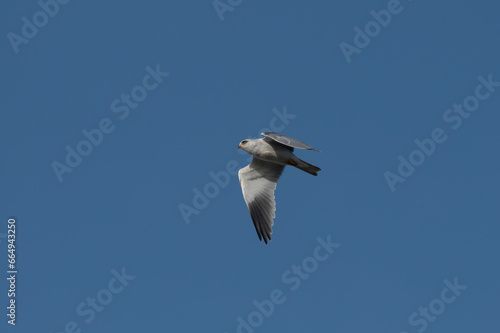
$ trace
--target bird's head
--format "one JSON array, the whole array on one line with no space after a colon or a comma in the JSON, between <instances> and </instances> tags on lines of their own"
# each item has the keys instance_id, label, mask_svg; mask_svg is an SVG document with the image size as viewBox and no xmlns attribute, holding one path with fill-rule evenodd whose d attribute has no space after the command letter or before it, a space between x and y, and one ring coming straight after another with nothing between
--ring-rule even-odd
<instances>
[{"instance_id":1,"label":"bird's head","mask_svg":"<svg viewBox=\"0 0 500 333\"><path fill-rule=\"evenodd\" d=\"M238 148L240 148L249 153L251 153L254 145L255 144L254 140L250 139L246 139L242 141L241 141L239 145L238 144Z\"/></svg>"}]
</instances>

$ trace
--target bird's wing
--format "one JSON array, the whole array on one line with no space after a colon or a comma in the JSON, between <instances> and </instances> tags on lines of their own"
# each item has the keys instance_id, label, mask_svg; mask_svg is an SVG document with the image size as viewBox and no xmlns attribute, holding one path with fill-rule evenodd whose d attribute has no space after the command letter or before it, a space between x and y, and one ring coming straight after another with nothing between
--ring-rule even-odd
<instances>
[{"instance_id":1,"label":"bird's wing","mask_svg":"<svg viewBox=\"0 0 500 333\"><path fill-rule=\"evenodd\" d=\"M276 188L277 182L284 170L284 166L269 162L264 161L254 157L251 163L239 171L238 175L244 198L248 208L260 241L263 238L266 244L271 240L272 227L274 223L273 220L276 208L274 192Z\"/></svg>"},{"instance_id":2,"label":"bird's wing","mask_svg":"<svg viewBox=\"0 0 500 333\"><path fill-rule=\"evenodd\" d=\"M281 134L270 132L263 132L265 133L260 133L264 136L265 136L264 140L270 143L274 141L286 146L289 147L300 149L305 149L317 151L319 151L311 147L305 143L300 141Z\"/></svg>"}]
</instances>

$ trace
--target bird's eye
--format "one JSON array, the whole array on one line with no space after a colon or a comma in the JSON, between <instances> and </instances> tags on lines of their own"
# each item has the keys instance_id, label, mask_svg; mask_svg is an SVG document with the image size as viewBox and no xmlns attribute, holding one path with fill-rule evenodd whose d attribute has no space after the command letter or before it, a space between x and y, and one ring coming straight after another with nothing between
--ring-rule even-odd
<instances>
[{"instance_id":1,"label":"bird's eye","mask_svg":"<svg viewBox=\"0 0 500 333\"><path fill-rule=\"evenodd\" d=\"M243 145L244 145L249 141L245 140L240 143Z\"/></svg>"}]
</instances>

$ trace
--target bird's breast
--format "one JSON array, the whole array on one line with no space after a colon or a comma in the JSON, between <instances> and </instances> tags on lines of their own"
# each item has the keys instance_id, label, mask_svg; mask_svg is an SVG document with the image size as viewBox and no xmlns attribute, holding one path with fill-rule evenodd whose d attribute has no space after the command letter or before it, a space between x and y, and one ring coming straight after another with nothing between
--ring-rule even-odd
<instances>
[{"instance_id":1,"label":"bird's breast","mask_svg":"<svg viewBox=\"0 0 500 333\"><path fill-rule=\"evenodd\" d=\"M289 150L283 149L274 149L276 148L270 145L266 145L265 149L261 149L255 154L253 155L260 159L278 164L284 165L288 164L286 162L290 157L291 153Z\"/></svg>"}]
</instances>

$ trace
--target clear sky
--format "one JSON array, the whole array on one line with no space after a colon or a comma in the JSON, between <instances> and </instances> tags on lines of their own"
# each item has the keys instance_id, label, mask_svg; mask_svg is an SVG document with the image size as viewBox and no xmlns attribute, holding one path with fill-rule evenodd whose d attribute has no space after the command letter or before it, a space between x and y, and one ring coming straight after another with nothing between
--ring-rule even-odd
<instances>
[{"instance_id":1,"label":"clear sky","mask_svg":"<svg viewBox=\"0 0 500 333\"><path fill-rule=\"evenodd\" d=\"M2 68L0 110L1 171L0 218L1 332L431 332L485 332L499 328L499 198L500 46L500 4L495 1L276 1L124 1L27 1L4 3L0 16ZM279 132L310 144L322 152L296 151L299 157L322 168L318 178L288 167L277 186L277 213L272 241L267 245L259 241L241 194L236 171L247 164L247 157L236 149L241 139L258 137L263 129ZM8 324L7 235L8 217L16 219L16 328Z\"/></svg>"}]
</instances>

